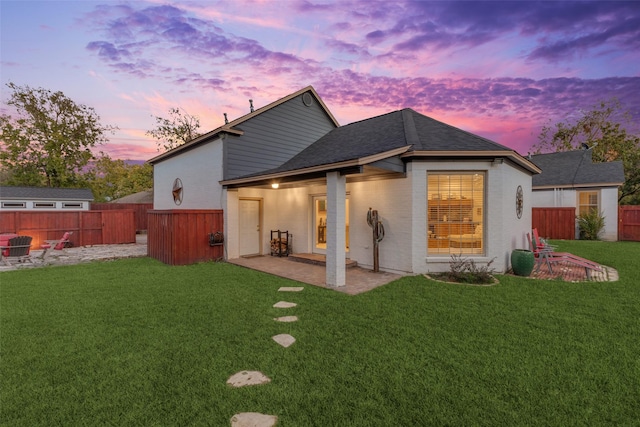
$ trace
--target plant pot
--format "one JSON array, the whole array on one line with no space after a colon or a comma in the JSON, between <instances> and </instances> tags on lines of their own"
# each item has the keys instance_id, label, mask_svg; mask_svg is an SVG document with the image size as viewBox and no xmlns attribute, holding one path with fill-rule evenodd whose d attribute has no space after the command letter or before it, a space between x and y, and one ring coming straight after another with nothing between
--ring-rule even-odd
<instances>
[{"instance_id":1,"label":"plant pot","mask_svg":"<svg viewBox=\"0 0 640 427\"><path fill-rule=\"evenodd\" d=\"M514 274L520 276L529 276L533 270L535 261L533 252L529 250L521 249L514 249L511 254L511 263Z\"/></svg>"}]
</instances>

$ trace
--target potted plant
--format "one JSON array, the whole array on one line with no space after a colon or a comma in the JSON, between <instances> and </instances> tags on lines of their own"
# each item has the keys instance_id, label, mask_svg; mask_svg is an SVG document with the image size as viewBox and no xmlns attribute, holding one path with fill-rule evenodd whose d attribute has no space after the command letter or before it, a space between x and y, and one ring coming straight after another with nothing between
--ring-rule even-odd
<instances>
[{"instance_id":1,"label":"potted plant","mask_svg":"<svg viewBox=\"0 0 640 427\"><path fill-rule=\"evenodd\" d=\"M511 263L512 269L515 275L522 276L529 276L533 270L535 262L534 255L532 251L524 249L514 249L511 254Z\"/></svg>"}]
</instances>

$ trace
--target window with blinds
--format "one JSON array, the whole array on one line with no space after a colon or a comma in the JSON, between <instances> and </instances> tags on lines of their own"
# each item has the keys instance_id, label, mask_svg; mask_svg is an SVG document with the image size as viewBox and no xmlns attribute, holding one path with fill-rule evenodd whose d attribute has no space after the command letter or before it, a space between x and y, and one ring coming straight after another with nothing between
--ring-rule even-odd
<instances>
[{"instance_id":1,"label":"window with blinds","mask_svg":"<svg viewBox=\"0 0 640 427\"><path fill-rule=\"evenodd\" d=\"M427 180L427 198L428 254L438 255L463 254L484 254L484 233L483 229L484 219L485 176L484 172L447 173L428 173Z\"/></svg>"}]
</instances>

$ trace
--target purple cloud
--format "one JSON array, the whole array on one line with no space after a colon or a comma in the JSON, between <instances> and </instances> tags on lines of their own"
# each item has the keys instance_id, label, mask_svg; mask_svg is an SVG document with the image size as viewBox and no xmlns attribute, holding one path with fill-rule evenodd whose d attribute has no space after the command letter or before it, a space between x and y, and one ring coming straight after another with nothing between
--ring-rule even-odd
<instances>
[{"instance_id":1,"label":"purple cloud","mask_svg":"<svg viewBox=\"0 0 640 427\"><path fill-rule=\"evenodd\" d=\"M91 51L96 51L101 58L110 60L111 61L118 61L124 56L128 57L130 54L128 50L124 49L120 49L110 42L102 41L89 42L86 48Z\"/></svg>"}]
</instances>

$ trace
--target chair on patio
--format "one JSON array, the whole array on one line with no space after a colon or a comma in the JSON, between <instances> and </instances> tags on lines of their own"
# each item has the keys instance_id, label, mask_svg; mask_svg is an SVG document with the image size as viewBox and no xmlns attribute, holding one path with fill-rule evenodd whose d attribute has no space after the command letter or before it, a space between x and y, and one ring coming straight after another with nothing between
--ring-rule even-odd
<instances>
[{"instance_id":1,"label":"chair on patio","mask_svg":"<svg viewBox=\"0 0 640 427\"><path fill-rule=\"evenodd\" d=\"M16 261L20 263L27 262L25 261L33 262L31 258L30 252L32 237L30 236L17 236L8 240L8 246L3 246L0 255L4 263L8 266L10 266L12 261Z\"/></svg>"},{"instance_id":2,"label":"chair on patio","mask_svg":"<svg viewBox=\"0 0 640 427\"><path fill-rule=\"evenodd\" d=\"M43 260L51 248L55 250L63 250L70 242L69 238L73 232L65 232L60 240L47 240L46 243L41 245L41 248L44 250L41 256Z\"/></svg>"},{"instance_id":3,"label":"chair on patio","mask_svg":"<svg viewBox=\"0 0 640 427\"><path fill-rule=\"evenodd\" d=\"M547 243L544 239L540 238L537 229L533 229L531 234L527 233L527 235L531 249L534 254L536 261L536 271L538 271L542 263L546 263L550 273L553 273L552 263L557 263L564 262L584 267L586 275L589 280L591 279L591 270L602 271L602 267L596 263L567 252L555 252L556 247Z\"/></svg>"}]
</instances>

